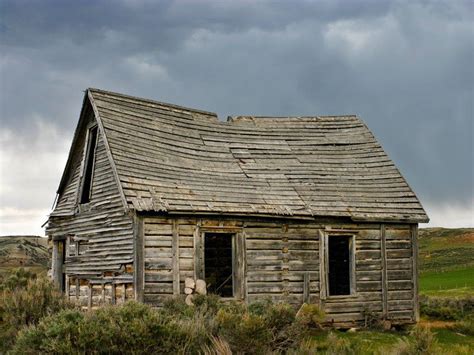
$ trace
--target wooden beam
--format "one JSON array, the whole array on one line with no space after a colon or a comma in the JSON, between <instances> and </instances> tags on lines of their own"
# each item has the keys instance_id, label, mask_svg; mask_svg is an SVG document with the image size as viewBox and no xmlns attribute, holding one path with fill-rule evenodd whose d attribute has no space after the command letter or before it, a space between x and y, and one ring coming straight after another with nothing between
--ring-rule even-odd
<instances>
[{"instance_id":1,"label":"wooden beam","mask_svg":"<svg viewBox=\"0 0 474 355\"><path fill-rule=\"evenodd\" d=\"M412 251L413 275L413 303L414 321L418 323L420 318L419 305L419 298L418 294L419 290L418 291L419 286L418 281L418 240L417 242L418 234L418 225L416 224L411 226Z\"/></svg>"},{"instance_id":2,"label":"wooden beam","mask_svg":"<svg viewBox=\"0 0 474 355\"><path fill-rule=\"evenodd\" d=\"M321 309L324 309L324 302L327 297L327 283L326 278L327 280L326 270L327 246L326 248L327 243L327 239L325 234L323 230L319 230L319 260L320 282L320 305Z\"/></svg>"},{"instance_id":3,"label":"wooden beam","mask_svg":"<svg viewBox=\"0 0 474 355\"><path fill-rule=\"evenodd\" d=\"M179 237L178 222L175 218L172 225L172 262L173 284L173 295L180 295L180 281L179 258Z\"/></svg>"},{"instance_id":4,"label":"wooden beam","mask_svg":"<svg viewBox=\"0 0 474 355\"><path fill-rule=\"evenodd\" d=\"M203 221L199 220L196 226L194 233L194 279L200 279L204 277L204 252L203 233L201 230L201 225Z\"/></svg>"},{"instance_id":5,"label":"wooden beam","mask_svg":"<svg viewBox=\"0 0 474 355\"><path fill-rule=\"evenodd\" d=\"M134 285L135 299L140 302L143 302L144 296L144 225L143 227L144 222L142 217L135 214L133 221L134 221L133 231L134 249Z\"/></svg>"},{"instance_id":6,"label":"wooden beam","mask_svg":"<svg viewBox=\"0 0 474 355\"><path fill-rule=\"evenodd\" d=\"M310 276L309 272L305 272L304 274L303 287L303 302L306 303L310 303Z\"/></svg>"},{"instance_id":7,"label":"wooden beam","mask_svg":"<svg viewBox=\"0 0 474 355\"><path fill-rule=\"evenodd\" d=\"M382 261L381 269L382 291L382 310L383 318L387 320L388 314L388 289L387 266L386 243L386 236L385 225L381 223L380 227L381 245L381 263Z\"/></svg>"}]
</instances>

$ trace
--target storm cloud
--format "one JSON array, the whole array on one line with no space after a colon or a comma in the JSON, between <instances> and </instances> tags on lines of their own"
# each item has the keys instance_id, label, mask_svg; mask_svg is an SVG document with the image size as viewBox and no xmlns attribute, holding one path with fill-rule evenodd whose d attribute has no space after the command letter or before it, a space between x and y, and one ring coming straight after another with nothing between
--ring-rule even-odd
<instances>
[{"instance_id":1,"label":"storm cloud","mask_svg":"<svg viewBox=\"0 0 474 355\"><path fill-rule=\"evenodd\" d=\"M474 7L472 1L190 1L1 1L0 34L1 42L0 77L0 234L37 233L53 202L82 102L83 92L87 87L94 87L217 112L221 118L235 114L289 115L357 114L368 124L426 207L434 225L473 225L474 178L473 115L474 87Z\"/></svg>"}]
</instances>

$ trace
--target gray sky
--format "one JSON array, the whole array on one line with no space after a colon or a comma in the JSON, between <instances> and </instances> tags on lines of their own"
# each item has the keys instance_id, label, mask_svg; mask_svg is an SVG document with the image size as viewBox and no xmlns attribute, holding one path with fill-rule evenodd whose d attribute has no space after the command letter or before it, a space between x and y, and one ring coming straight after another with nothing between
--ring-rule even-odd
<instances>
[{"instance_id":1,"label":"gray sky","mask_svg":"<svg viewBox=\"0 0 474 355\"><path fill-rule=\"evenodd\" d=\"M235 114L290 115L357 114L363 118L414 189L432 220L431 226L474 226L474 149L473 145L474 59L474 1L382 1L378 0L312 1L85 1L0 1L0 234L43 234L39 226L47 219L65 163L82 102L83 90L90 86L217 112L221 118Z\"/></svg>"}]
</instances>

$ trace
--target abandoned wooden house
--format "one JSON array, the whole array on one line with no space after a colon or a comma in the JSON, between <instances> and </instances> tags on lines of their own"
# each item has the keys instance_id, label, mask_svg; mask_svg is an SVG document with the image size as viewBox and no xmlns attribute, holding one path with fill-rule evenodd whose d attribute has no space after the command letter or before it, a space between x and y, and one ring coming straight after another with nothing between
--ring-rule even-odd
<instances>
[{"instance_id":1,"label":"abandoned wooden house","mask_svg":"<svg viewBox=\"0 0 474 355\"><path fill-rule=\"evenodd\" d=\"M417 281L417 223L428 221L428 217L410 187L361 119L355 116L269 117L237 116L220 122L214 113L89 88L85 94L81 114L58 191L57 201L48 221L46 232L53 244L52 272L55 282L70 298L85 307L94 307L106 303L118 303L133 299L159 306L167 299L183 293L185 278L205 279L209 291L227 298L251 302L267 297L297 305L306 302L319 304L324 310L328 321L340 326L355 325L363 321L367 310L394 324L412 323L418 319Z\"/></svg>"}]
</instances>

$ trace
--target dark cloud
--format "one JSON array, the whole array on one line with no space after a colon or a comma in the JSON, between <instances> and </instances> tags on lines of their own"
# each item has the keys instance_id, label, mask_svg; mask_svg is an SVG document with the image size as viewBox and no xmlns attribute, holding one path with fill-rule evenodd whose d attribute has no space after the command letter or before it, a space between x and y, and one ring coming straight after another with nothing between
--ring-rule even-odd
<instances>
[{"instance_id":1,"label":"dark cloud","mask_svg":"<svg viewBox=\"0 0 474 355\"><path fill-rule=\"evenodd\" d=\"M78 117L84 88L92 86L214 111L224 117L230 114L253 114L286 115L357 113L366 121L424 202L431 204L449 203L472 204L474 199L473 184L474 19L471 1L237 1L2 1L0 8L1 59L0 64L0 111L3 128L27 139L36 139L38 125L31 122L47 122L66 140L70 139ZM43 154L47 150L39 150L33 154Z\"/></svg>"}]
</instances>

